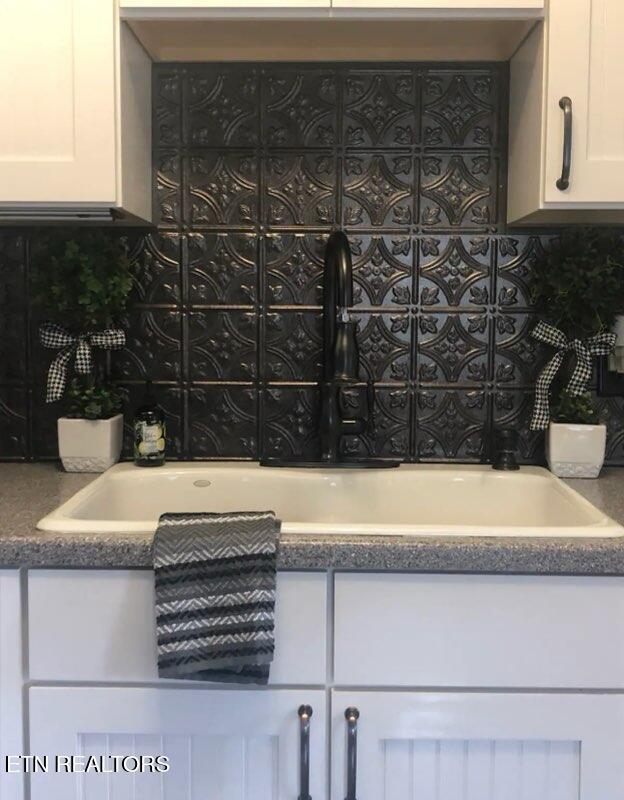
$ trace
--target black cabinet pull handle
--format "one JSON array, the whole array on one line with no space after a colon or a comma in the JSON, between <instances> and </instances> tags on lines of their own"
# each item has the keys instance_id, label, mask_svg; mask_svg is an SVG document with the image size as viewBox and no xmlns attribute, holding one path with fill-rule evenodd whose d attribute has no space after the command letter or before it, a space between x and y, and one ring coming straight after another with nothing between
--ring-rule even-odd
<instances>
[{"instance_id":1,"label":"black cabinet pull handle","mask_svg":"<svg viewBox=\"0 0 624 800\"><path fill-rule=\"evenodd\" d=\"M350 707L345 710L345 716L347 723L347 791L345 800L357 800L356 795L357 761L357 727L360 714L358 709L354 707Z\"/></svg>"},{"instance_id":2,"label":"black cabinet pull handle","mask_svg":"<svg viewBox=\"0 0 624 800\"><path fill-rule=\"evenodd\" d=\"M312 707L308 705L301 705L298 710L298 714L300 722L300 792L298 800L312 800L309 790L310 780L310 722L313 712Z\"/></svg>"},{"instance_id":3,"label":"black cabinet pull handle","mask_svg":"<svg viewBox=\"0 0 624 800\"><path fill-rule=\"evenodd\" d=\"M564 113L564 129L563 152L563 161L561 178L557 180L556 185L560 191L564 191L568 189L570 184L570 177L572 154L572 100L568 97L562 97L559 102L560 107Z\"/></svg>"}]
</instances>

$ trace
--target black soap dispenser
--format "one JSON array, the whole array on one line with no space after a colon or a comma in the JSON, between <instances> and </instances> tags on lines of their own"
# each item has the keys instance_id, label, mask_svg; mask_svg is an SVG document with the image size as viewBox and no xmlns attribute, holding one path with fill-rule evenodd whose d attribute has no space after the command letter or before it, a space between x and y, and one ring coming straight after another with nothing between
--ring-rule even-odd
<instances>
[{"instance_id":1,"label":"black soap dispenser","mask_svg":"<svg viewBox=\"0 0 624 800\"><path fill-rule=\"evenodd\" d=\"M165 462L166 436L166 426L164 413L157 403L153 388L152 382L147 380L145 390L145 394L142 405L136 410L133 423L134 433L134 461L137 466L145 467L162 466Z\"/></svg>"}]
</instances>

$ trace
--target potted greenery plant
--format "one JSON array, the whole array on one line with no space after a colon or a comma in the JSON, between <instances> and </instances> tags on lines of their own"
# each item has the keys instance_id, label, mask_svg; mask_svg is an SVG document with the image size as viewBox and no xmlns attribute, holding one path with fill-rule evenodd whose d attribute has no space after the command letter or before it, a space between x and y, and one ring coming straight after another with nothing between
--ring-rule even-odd
<instances>
[{"instance_id":1,"label":"potted greenery plant","mask_svg":"<svg viewBox=\"0 0 624 800\"><path fill-rule=\"evenodd\" d=\"M59 418L57 423L60 456L64 469L69 472L103 472L119 460L123 437L123 429L122 398L119 390L111 384L98 385L92 378L73 378L67 392L69 404L67 414Z\"/></svg>"},{"instance_id":2,"label":"potted greenery plant","mask_svg":"<svg viewBox=\"0 0 624 800\"><path fill-rule=\"evenodd\" d=\"M46 402L63 402L67 412L58 418L59 453L65 470L75 472L101 472L114 464L120 457L123 433L121 392L107 379L107 351L121 348L125 343L125 334L117 327L119 318L125 310L132 283L130 264L123 241L118 237L97 229L75 231L54 230L39 239L34 248L32 260L34 299L48 320L39 327L42 345L55 351L48 375Z\"/></svg>"},{"instance_id":3,"label":"potted greenery plant","mask_svg":"<svg viewBox=\"0 0 624 800\"><path fill-rule=\"evenodd\" d=\"M573 397L563 390L558 400L553 406L553 420L549 425L546 444L546 452L548 464L552 472L560 477L598 478L604 462L606 447L606 425L601 423L598 411L590 393L586 393L577 397Z\"/></svg>"},{"instance_id":4,"label":"potted greenery plant","mask_svg":"<svg viewBox=\"0 0 624 800\"><path fill-rule=\"evenodd\" d=\"M621 237L616 232L606 229L570 228L554 240L534 266L532 278L532 302L543 319L531 333L535 338L555 348L555 354L546 366L537 381L535 407L531 426L533 430L547 429L546 454L550 469L560 477L597 478L604 462L606 444L606 426L601 423L596 405L588 389L594 357L607 355L613 350L615 335L610 332L618 313L624 309L624 249Z\"/></svg>"}]
</instances>

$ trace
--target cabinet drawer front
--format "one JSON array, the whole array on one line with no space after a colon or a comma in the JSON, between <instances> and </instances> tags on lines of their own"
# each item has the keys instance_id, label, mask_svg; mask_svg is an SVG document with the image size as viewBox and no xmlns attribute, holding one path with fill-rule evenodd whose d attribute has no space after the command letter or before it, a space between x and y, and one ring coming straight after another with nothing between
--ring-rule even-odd
<instances>
[{"instance_id":1,"label":"cabinet drawer front","mask_svg":"<svg viewBox=\"0 0 624 800\"><path fill-rule=\"evenodd\" d=\"M341 574L336 576L334 680L338 685L374 685L428 687L624 688L624 578L510 576Z\"/></svg>"},{"instance_id":2,"label":"cabinet drawer front","mask_svg":"<svg viewBox=\"0 0 624 800\"><path fill-rule=\"evenodd\" d=\"M92 571L47 570L30 572L28 581L29 655L30 677L37 680L150 681L157 680L153 577L152 571ZM326 671L326 575L318 573L279 573L277 580L275 658L271 668L271 684L324 684Z\"/></svg>"}]
</instances>

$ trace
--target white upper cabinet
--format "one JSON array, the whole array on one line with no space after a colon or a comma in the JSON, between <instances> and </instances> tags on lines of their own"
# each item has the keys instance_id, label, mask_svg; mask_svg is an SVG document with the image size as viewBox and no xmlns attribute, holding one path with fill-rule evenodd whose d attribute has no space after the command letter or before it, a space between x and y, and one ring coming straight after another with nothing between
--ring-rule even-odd
<instances>
[{"instance_id":1,"label":"white upper cabinet","mask_svg":"<svg viewBox=\"0 0 624 800\"><path fill-rule=\"evenodd\" d=\"M183 11L191 13L206 10L234 11L238 9L265 9L292 10L311 8L330 9L330 0L120 0L120 8L125 11L134 9L141 10L166 11L172 13Z\"/></svg>"},{"instance_id":2,"label":"white upper cabinet","mask_svg":"<svg viewBox=\"0 0 624 800\"><path fill-rule=\"evenodd\" d=\"M546 25L536 28L512 61L511 71L509 178L508 222L620 221L624 219L624 104L622 100L622 71L624 67L624 3L620 0L551 0Z\"/></svg>"},{"instance_id":3,"label":"white upper cabinet","mask_svg":"<svg viewBox=\"0 0 624 800\"><path fill-rule=\"evenodd\" d=\"M0 4L0 28L4 34L0 55L0 102L5 111L0 133L0 219L14 213L38 214L48 209L60 214L77 207L103 213L117 208L144 219L150 217L150 60L129 31L119 27L115 0L3 0Z\"/></svg>"},{"instance_id":4,"label":"white upper cabinet","mask_svg":"<svg viewBox=\"0 0 624 800\"><path fill-rule=\"evenodd\" d=\"M399 9L446 14L450 12L459 12L469 15L481 15L486 14L490 16L500 14L507 15L511 13L522 16L541 12L544 8L545 0L332 0L332 8L376 9L385 10Z\"/></svg>"},{"instance_id":5,"label":"white upper cabinet","mask_svg":"<svg viewBox=\"0 0 624 800\"><path fill-rule=\"evenodd\" d=\"M341 9L349 8L358 9L379 9L383 10L404 9L440 12L457 11L471 13L494 12L515 12L521 14L543 10L545 0L120 0L120 7L125 10L130 9L148 9L173 11L183 9L190 11L208 9L231 10L249 8L275 8L284 10L312 8Z\"/></svg>"},{"instance_id":6,"label":"white upper cabinet","mask_svg":"<svg viewBox=\"0 0 624 800\"><path fill-rule=\"evenodd\" d=\"M0 7L0 27L3 31L3 45L0 51L0 97L6 113L0 132L0 199L4 202L68 202L95 201L110 204L115 202L115 174L110 168L115 156L115 88L113 80L108 80L114 54L114 8L112 2L96 3L84 0L5 0Z\"/></svg>"},{"instance_id":7,"label":"white upper cabinet","mask_svg":"<svg viewBox=\"0 0 624 800\"><path fill-rule=\"evenodd\" d=\"M620 0L556 0L551 7L550 70L547 95L545 201L560 202L562 193L555 187L561 171L562 147L563 112L558 106L561 98L570 97L573 126L570 186L565 192L566 202L624 204L624 95L622 81L624 66L624 3Z\"/></svg>"}]
</instances>

